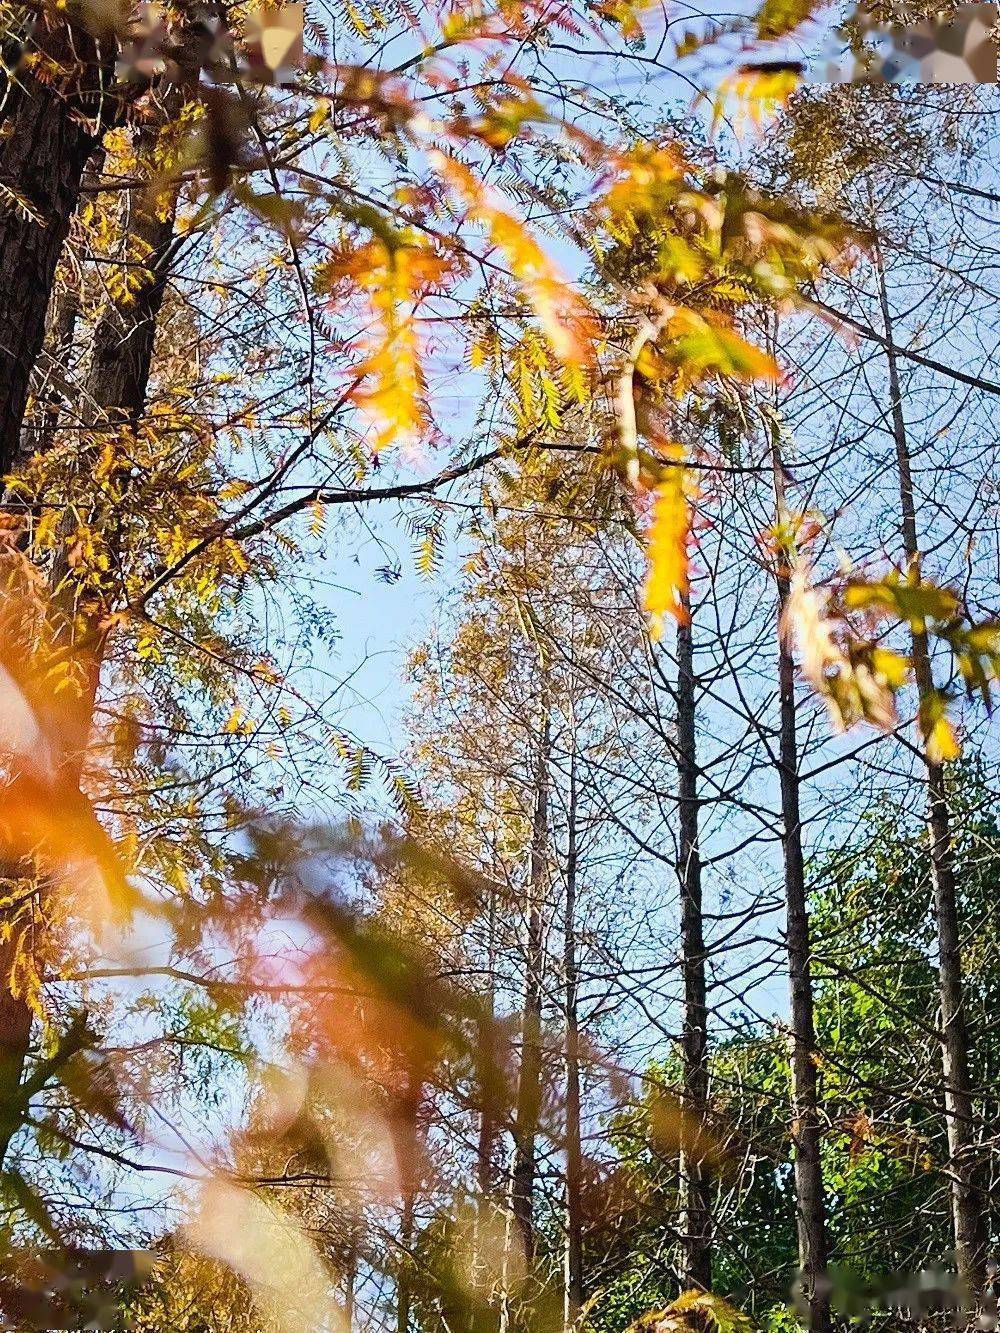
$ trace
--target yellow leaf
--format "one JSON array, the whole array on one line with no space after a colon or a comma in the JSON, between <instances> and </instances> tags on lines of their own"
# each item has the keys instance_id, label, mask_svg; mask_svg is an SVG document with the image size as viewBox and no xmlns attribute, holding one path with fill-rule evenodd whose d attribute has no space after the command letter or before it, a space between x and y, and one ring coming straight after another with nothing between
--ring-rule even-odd
<instances>
[{"instance_id":1,"label":"yellow leaf","mask_svg":"<svg viewBox=\"0 0 1000 1333\"><path fill-rule=\"evenodd\" d=\"M941 691L935 690L921 699L919 710L919 722L928 761L933 764L940 765L958 758L962 750L954 728L947 714L947 698Z\"/></svg>"},{"instance_id":2,"label":"yellow leaf","mask_svg":"<svg viewBox=\"0 0 1000 1333\"><path fill-rule=\"evenodd\" d=\"M690 527L690 508L687 470L681 462L681 450L673 445L669 451L677 462L665 468L655 492L652 521L648 539L648 567L644 596L645 608L651 619L651 632L657 637L661 631L663 616L670 615L680 622L686 622L688 614L685 604L689 587L688 542Z\"/></svg>"},{"instance_id":3,"label":"yellow leaf","mask_svg":"<svg viewBox=\"0 0 1000 1333\"><path fill-rule=\"evenodd\" d=\"M662 352L679 370L685 380L693 383L709 375L716 374L745 379L777 380L780 376L780 370L774 358L758 347L748 342L716 316L711 320L686 306L676 311L666 327L666 340Z\"/></svg>"},{"instance_id":4,"label":"yellow leaf","mask_svg":"<svg viewBox=\"0 0 1000 1333\"><path fill-rule=\"evenodd\" d=\"M240 732L243 726L244 720L244 713L242 707L236 706L226 721L223 729L226 734L236 734Z\"/></svg>"},{"instance_id":5,"label":"yellow leaf","mask_svg":"<svg viewBox=\"0 0 1000 1333\"><path fill-rule=\"evenodd\" d=\"M560 274L524 223L502 208L482 182L464 164L436 150L431 156L434 166L463 200L470 220L484 224L493 243L503 254L515 279L529 302L557 357L568 364L588 364L593 360L597 331L596 321L589 307Z\"/></svg>"},{"instance_id":6,"label":"yellow leaf","mask_svg":"<svg viewBox=\"0 0 1000 1333\"><path fill-rule=\"evenodd\" d=\"M877 647L872 651L872 665L874 670L888 685L893 690L899 689L906 683L911 665L910 660L906 657L893 651Z\"/></svg>"},{"instance_id":7,"label":"yellow leaf","mask_svg":"<svg viewBox=\"0 0 1000 1333\"><path fill-rule=\"evenodd\" d=\"M354 279L370 302L375 328L366 348L367 355L355 372L362 386L353 394L354 401L376 427L375 451L426 430L430 423L425 400L425 382L420 345L414 316L418 305L431 287L438 283L448 268L445 260L426 245L415 242L395 245L376 239L361 248L339 256L325 267L324 284L332 287L346 279Z\"/></svg>"},{"instance_id":8,"label":"yellow leaf","mask_svg":"<svg viewBox=\"0 0 1000 1333\"><path fill-rule=\"evenodd\" d=\"M935 723L926 742L927 753L932 762L940 764L956 759L962 752L954 728L948 719L943 717Z\"/></svg>"},{"instance_id":9,"label":"yellow leaf","mask_svg":"<svg viewBox=\"0 0 1000 1333\"><path fill-rule=\"evenodd\" d=\"M905 657L853 637L846 622L830 615L828 595L812 586L807 566L800 559L793 568L789 593L782 616L781 631L785 641L797 647L801 672L825 702L833 723L840 731L864 719L884 731L892 731L897 724L894 692L908 679L909 663Z\"/></svg>"},{"instance_id":10,"label":"yellow leaf","mask_svg":"<svg viewBox=\"0 0 1000 1333\"><path fill-rule=\"evenodd\" d=\"M753 124L759 126L764 118L775 113L795 91L801 81L798 72L792 67L774 70L763 66L758 67L747 64L721 84L715 107L715 122L720 118L729 97L735 97L736 105L730 115L736 120L738 129L745 117Z\"/></svg>"}]
</instances>

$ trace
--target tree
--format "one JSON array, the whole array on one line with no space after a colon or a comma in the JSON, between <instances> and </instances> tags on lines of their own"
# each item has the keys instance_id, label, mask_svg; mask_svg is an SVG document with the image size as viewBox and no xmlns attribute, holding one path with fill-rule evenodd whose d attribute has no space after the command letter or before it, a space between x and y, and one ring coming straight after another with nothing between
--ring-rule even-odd
<instances>
[{"instance_id":1,"label":"tree","mask_svg":"<svg viewBox=\"0 0 1000 1333\"><path fill-rule=\"evenodd\" d=\"M0 306L3 310L0 338L4 369L0 382L0 473L7 475L17 456L32 370L42 346L49 297L61 250L77 203L83 172L106 124L118 114L113 84L115 54L113 44L89 32L86 26L46 12L32 17L5 3L1 19L14 47L14 59L6 59L0 95L0 180L5 198L0 229ZM30 17L41 18L33 32Z\"/></svg>"},{"instance_id":2,"label":"tree","mask_svg":"<svg viewBox=\"0 0 1000 1333\"><path fill-rule=\"evenodd\" d=\"M785 627L790 595L788 550L777 550L779 690L780 694L779 768L786 916L785 930L790 993L792 1126L800 1268L809 1329L825 1330L830 1327L829 1298L826 1287L827 1243L818 1097L817 1048L813 1001L812 960L800 799L794 663ZM789 525L784 486L784 464L781 454L777 424L772 427L772 466L777 528Z\"/></svg>"},{"instance_id":3,"label":"tree","mask_svg":"<svg viewBox=\"0 0 1000 1333\"><path fill-rule=\"evenodd\" d=\"M807 166L801 150L814 133L813 120L817 108L804 107L793 140L794 170L814 183L824 171L843 211L872 229L875 237L871 300L881 331L887 405L881 410L895 461L897 528L906 580L918 588L927 578L928 563L922 556L913 448L906 422L907 403L915 393L932 400L907 371L906 335L893 309L896 297L890 290L889 255L894 254L906 276L907 292L901 304L910 308L913 280L923 273L945 271L949 282L963 284L961 241L952 241L945 263L939 261L937 237L927 243L922 232L939 199L940 173L963 140L946 112L939 113L932 131L926 108L910 107L905 99L888 97L879 108L879 116L855 146L850 177L835 159L827 127L821 150ZM987 1230L984 1202L976 1183L974 1098L969 1073L970 1052L962 1005L961 927L957 906L958 892L950 862L952 839L945 788L944 761L958 753L957 739L947 716L948 691L936 685L932 635L933 615L915 614L908 618L909 652L917 694L917 721L923 749L936 890L933 909L939 937L939 973L942 1013L942 1065L953 1166L954 1244L960 1276L972 1292L982 1292ZM903 179L915 193L902 213L887 213L883 202ZM956 534L942 514L923 540L945 549ZM837 118L848 108L844 97L831 99L827 108ZM900 141L906 142L908 167L902 176L898 167ZM963 675L971 665L959 652L958 669ZM935 465L923 462L924 475L933 478ZM938 361L935 375L948 376L948 368ZM970 323L979 318L979 310L969 308ZM972 587L964 607L975 604ZM915 205L923 218L909 211Z\"/></svg>"},{"instance_id":4,"label":"tree","mask_svg":"<svg viewBox=\"0 0 1000 1333\"><path fill-rule=\"evenodd\" d=\"M684 973L683 1082L686 1110L693 1123L706 1124L709 1112L708 1019L699 828L698 778L695 723L696 709L692 612L688 598L687 614L677 630L677 724L679 845L678 876L681 886L682 965ZM685 1191L684 1242L684 1285L710 1292L712 1286L711 1233L711 1202L712 1184L710 1163L698 1156L696 1144L685 1149L680 1162Z\"/></svg>"},{"instance_id":5,"label":"tree","mask_svg":"<svg viewBox=\"0 0 1000 1333\"><path fill-rule=\"evenodd\" d=\"M954 1171L953 1200L955 1246L959 1275L978 1296L985 1286L988 1239L983 1197L978 1184L979 1169L974 1152L974 1116L967 1028L964 1015L961 940L943 759L954 756L954 747L937 739L944 696L936 688L927 635L920 620L912 623L912 659L920 700L919 715L926 746L928 816L935 895L934 910L938 934L938 968L943 1037L942 1058L950 1152ZM891 418L899 479L903 549L909 567L919 577L921 555L917 532L911 462L883 261L877 253L876 265L887 352Z\"/></svg>"}]
</instances>

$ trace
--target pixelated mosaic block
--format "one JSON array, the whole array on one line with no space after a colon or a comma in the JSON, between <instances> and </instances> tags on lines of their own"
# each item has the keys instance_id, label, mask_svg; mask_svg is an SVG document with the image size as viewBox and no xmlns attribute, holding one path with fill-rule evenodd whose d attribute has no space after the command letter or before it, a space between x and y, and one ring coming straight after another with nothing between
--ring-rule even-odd
<instances>
[{"instance_id":1,"label":"pixelated mosaic block","mask_svg":"<svg viewBox=\"0 0 1000 1333\"><path fill-rule=\"evenodd\" d=\"M859 15L858 22L865 48L861 54L852 51L846 33L839 31L832 35L825 52L826 60L813 67L810 76L813 82L968 83L997 83L997 40L998 6L981 4L964 6L950 14L907 25L881 25Z\"/></svg>"}]
</instances>

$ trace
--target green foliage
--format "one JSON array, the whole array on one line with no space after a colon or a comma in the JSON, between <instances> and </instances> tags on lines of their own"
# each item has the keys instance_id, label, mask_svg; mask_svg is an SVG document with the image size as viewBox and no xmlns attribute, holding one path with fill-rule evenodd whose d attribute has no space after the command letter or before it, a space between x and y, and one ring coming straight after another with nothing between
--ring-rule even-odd
<instances>
[{"instance_id":1,"label":"green foliage","mask_svg":"<svg viewBox=\"0 0 1000 1333\"><path fill-rule=\"evenodd\" d=\"M816 967L815 1012L820 1070L823 1170L827 1193L832 1268L842 1273L844 1291L944 1264L951 1250L948 1194L940 1169L947 1155L936 1070L938 1040L934 1033L938 999L930 905L930 861L925 830L887 798L869 811L854 840L811 866L811 909ZM799 1326L787 1304L797 1261L788 1111L790 1083L786 1036L778 1029L759 1027L756 1034L715 1044L710 1056L714 1113L738 1169L736 1184L724 1178L719 1188L713 1286L776 1333ZM974 1084L992 1088L1000 1070L1000 1038L993 1019L1000 1001L1000 973L991 926L1000 892L1000 828L983 773L971 761L955 767L948 782L963 919L977 924L966 945L967 1010L976 1062ZM600 1333L614 1333L638 1306L658 1309L677 1289L672 1255L663 1240L666 1223L679 1214L677 1160L659 1150L650 1128L649 1095L616 1118L615 1138L632 1201L625 1246L590 1318ZM649 1086L671 1085L679 1070L662 1064L646 1070Z\"/></svg>"}]
</instances>

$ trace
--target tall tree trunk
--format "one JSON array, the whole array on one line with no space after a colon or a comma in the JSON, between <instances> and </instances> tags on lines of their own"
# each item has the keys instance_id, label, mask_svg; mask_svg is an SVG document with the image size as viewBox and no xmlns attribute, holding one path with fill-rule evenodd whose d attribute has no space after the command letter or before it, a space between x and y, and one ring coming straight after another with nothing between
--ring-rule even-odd
<instances>
[{"instance_id":1,"label":"tall tree trunk","mask_svg":"<svg viewBox=\"0 0 1000 1333\"><path fill-rule=\"evenodd\" d=\"M94 329L90 367L87 375L81 412L84 420L102 435L123 425L135 427L144 410L158 320L169 275L173 243L177 198L176 191L159 210L140 194L131 201L127 237L129 251L143 256L139 284L126 299L107 304ZM140 158L154 147L157 131L146 128L139 137L137 152ZM179 106L181 94L177 88L169 100Z\"/></svg>"},{"instance_id":2,"label":"tall tree trunk","mask_svg":"<svg viewBox=\"0 0 1000 1333\"><path fill-rule=\"evenodd\" d=\"M578 968L576 952L576 911L578 855L577 824L577 771L576 738L574 729L569 775L568 828L564 930L565 1042L566 1192L565 1321L567 1327L578 1319L584 1299L582 1193L581 1091L580 1082L580 1041L578 1003Z\"/></svg>"},{"instance_id":3,"label":"tall tree trunk","mask_svg":"<svg viewBox=\"0 0 1000 1333\"><path fill-rule=\"evenodd\" d=\"M344 1296L343 1301L344 1326L347 1333L353 1333L356 1314L356 1288L358 1271L359 1243L357 1227L352 1223L349 1247L344 1266L343 1281Z\"/></svg>"},{"instance_id":4,"label":"tall tree trunk","mask_svg":"<svg viewBox=\"0 0 1000 1333\"><path fill-rule=\"evenodd\" d=\"M795 1151L794 1165L799 1261L808 1329L824 1331L831 1327L826 1265L827 1261L826 1212L822 1170L817 1067L814 1058L816 1047L811 972L811 950L802 841L794 672L794 662L781 627L791 587L785 552L777 553L779 689L779 765L786 914L786 946L790 988L792 1107L792 1138ZM786 514L783 465L776 425L771 432L772 469L778 521Z\"/></svg>"},{"instance_id":5,"label":"tall tree trunk","mask_svg":"<svg viewBox=\"0 0 1000 1333\"><path fill-rule=\"evenodd\" d=\"M131 245L148 255L143 280L128 302L112 303L102 312L96 328L82 414L104 428L136 425L143 408L148 384L156 326L165 290L176 203L176 197L161 217L139 196L130 220ZM52 728L59 745L58 764L73 784L80 780L105 648L105 634L99 629L100 611L79 617L71 574L64 549L57 553L50 575L50 621L54 640L63 642L76 658L82 693ZM0 1166L22 1116L20 1089L30 1042L32 1014L24 998L15 994L11 979L16 958L16 940L0 945L0 1095ZM146 129L140 137L139 152L150 149L157 129ZM84 469L94 452L93 443L80 453L79 466ZM164 120L175 108L174 103L164 103ZM180 98L180 89L171 89L167 97Z\"/></svg>"},{"instance_id":6,"label":"tall tree trunk","mask_svg":"<svg viewBox=\"0 0 1000 1333\"><path fill-rule=\"evenodd\" d=\"M0 476L9 473L17 457L31 374L42 346L49 299L60 253L77 203L83 171L114 105L109 89L114 63L113 49L102 52L91 34L61 19L38 18L33 47L61 72L52 82L40 82L23 63L15 78L0 75Z\"/></svg>"},{"instance_id":7,"label":"tall tree trunk","mask_svg":"<svg viewBox=\"0 0 1000 1333\"><path fill-rule=\"evenodd\" d=\"M404 1184L400 1230L400 1262L396 1280L396 1333L409 1333L410 1324L411 1296L410 1274L411 1250L414 1234L414 1222L415 1190L408 1184Z\"/></svg>"},{"instance_id":8,"label":"tall tree trunk","mask_svg":"<svg viewBox=\"0 0 1000 1333\"><path fill-rule=\"evenodd\" d=\"M677 647L676 727L679 810L678 878L681 896L681 940L684 1001L682 1048L684 1110L690 1121L702 1126L708 1117L709 1091L706 967L703 922L701 863L699 845L699 810L695 715L694 637L689 598L684 601L687 618L678 625ZM683 1281L688 1288L712 1289L712 1171L702 1152L696 1135L685 1134L680 1163L683 1197Z\"/></svg>"},{"instance_id":9,"label":"tall tree trunk","mask_svg":"<svg viewBox=\"0 0 1000 1333\"><path fill-rule=\"evenodd\" d=\"M32 378L31 395L41 404L41 411L33 418L27 419L22 426L19 458L15 461L18 467L27 463L34 455L47 452L52 446L65 400L64 372L68 367L80 305L78 288L74 285L65 287L55 293L48 316L48 326L41 355L36 362Z\"/></svg>"},{"instance_id":10,"label":"tall tree trunk","mask_svg":"<svg viewBox=\"0 0 1000 1333\"><path fill-rule=\"evenodd\" d=\"M498 1128L498 1093L495 1074L496 1062L495 1010L496 916L497 906L495 889L491 883L489 892L487 958L487 991L486 1010L480 1029L480 1040L481 1071L479 1079L479 1092L481 1101L476 1163L476 1177L480 1207L485 1208L491 1200L494 1186L493 1167L494 1150Z\"/></svg>"},{"instance_id":11,"label":"tall tree trunk","mask_svg":"<svg viewBox=\"0 0 1000 1333\"><path fill-rule=\"evenodd\" d=\"M969 1042L964 1010L961 947L950 816L943 766L927 757L925 749L928 830L938 948L938 979L942 1028L942 1058L946 1120L951 1174L950 1190L956 1261L960 1278L973 1295L981 1295L985 1285L988 1236L985 1201L975 1154L974 1105L969 1065ZM898 472L902 542L909 569L919 572L920 556L908 435L904 417L892 318L881 251L875 250L881 310L885 330L892 427ZM922 700L936 689L927 634L921 629L912 630L912 658L916 685Z\"/></svg>"},{"instance_id":12,"label":"tall tree trunk","mask_svg":"<svg viewBox=\"0 0 1000 1333\"><path fill-rule=\"evenodd\" d=\"M511 1179L511 1209L528 1262L535 1254L533 1210L536 1170L536 1138L541 1106L541 1027L543 918L547 863L549 762L550 756L550 722L547 714L542 727L536 762L533 821L526 903L526 959L525 996L522 1026L522 1051L519 1075L514 1130L514 1154Z\"/></svg>"}]
</instances>

